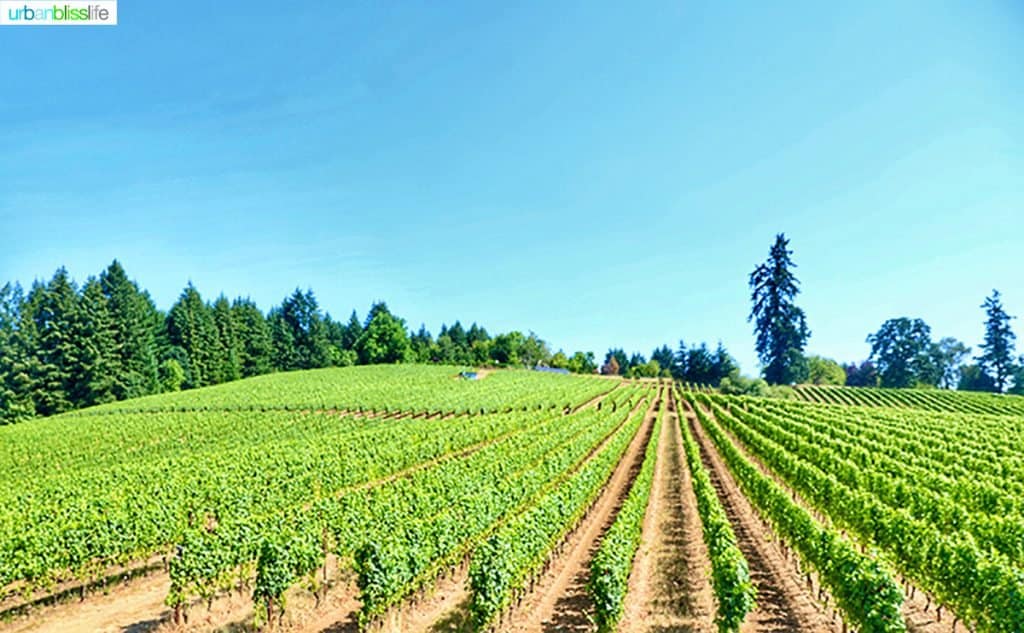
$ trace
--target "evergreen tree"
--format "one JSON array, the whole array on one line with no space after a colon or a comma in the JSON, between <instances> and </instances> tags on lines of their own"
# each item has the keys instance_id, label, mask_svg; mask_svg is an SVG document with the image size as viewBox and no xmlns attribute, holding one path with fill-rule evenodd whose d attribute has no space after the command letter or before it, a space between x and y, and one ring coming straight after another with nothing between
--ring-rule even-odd
<instances>
[{"instance_id":1,"label":"evergreen tree","mask_svg":"<svg viewBox=\"0 0 1024 633\"><path fill-rule=\"evenodd\" d=\"M799 282L791 270L796 267L790 257L792 253L788 248L788 241L783 234L778 234L766 263L760 264L750 275L749 284L752 291L751 298L753 306L747 321L755 322L756 350L763 367L764 378L771 384L790 384L804 381L807 376L807 366L803 350L810 335L803 310L795 305L794 301L799 292Z\"/></svg>"},{"instance_id":2,"label":"evergreen tree","mask_svg":"<svg viewBox=\"0 0 1024 633\"><path fill-rule=\"evenodd\" d=\"M451 340L452 352L449 363L463 365L472 363L471 352L471 344L467 332L458 320L447 330L447 336Z\"/></svg>"},{"instance_id":3,"label":"evergreen tree","mask_svg":"<svg viewBox=\"0 0 1024 633\"><path fill-rule=\"evenodd\" d=\"M660 367L671 371L675 362L675 358L671 349L668 345L664 345L652 351L651 360L657 361Z\"/></svg>"},{"instance_id":4,"label":"evergreen tree","mask_svg":"<svg viewBox=\"0 0 1024 633\"><path fill-rule=\"evenodd\" d=\"M486 330L479 326L474 322L469 329L466 336L467 343L471 348L475 343L488 342L492 339Z\"/></svg>"},{"instance_id":5,"label":"evergreen tree","mask_svg":"<svg viewBox=\"0 0 1024 633\"><path fill-rule=\"evenodd\" d=\"M688 368L687 364L688 356L688 348L684 340L681 339L678 344L678 347L675 353L673 362L671 366L671 370L672 377L676 380L685 380L688 373Z\"/></svg>"},{"instance_id":6,"label":"evergreen tree","mask_svg":"<svg viewBox=\"0 0 1024 633\"><path fill-rule=\"evenodd\" d=\"M614 348L609 350L606 354L603 367L610 368L612 367L610 360L614 358L615 362L613 367L616 369L615 373L619 375L625 375L629 368L629 359L623 349L619 348Z\"/></svg>"},{"instance_id":7,"label":"evergreen tree","mask_svg":"<svg viewBox=\"0 0 1024 633\"><path fill-rule=\"evenodd\" d=\"M187 386L191 388L200 387L212 384L217 375L216 360L217 333L212 314L193 285L190 282L168 314L167 319L167 331L170 344L183 350L188 361Z\"/></svg>"},{"instance_id":8,"label":"evergreen tree","mask_svg":"<svg viewBox=\"0 0 1024 633\"><path fill-rule=\"evenodd\" d=\"M708 348L706 343L702 343L698 346L695 346L690 349L687 355L687 371L685 380L698 384L716 384L716 371L715 360Z\"/></svg>"},{"instance_id":9,"label":"evergreen tree","mask_svg":"<svg viewBox=\"0 0 1024 633\"><path fill-rule=\"evenodd\" d=\"M32 309L36 338L35 357L37 361L33 378L33 395L36 411L41 415L52 415L73 409L76 374L81 369L79 349L73 337L77 329L76 319L78 296L65 268L58 269L51 281L45 286L39 283L33 285L28 302Z\"/></svg>"},{"instance_id":10,"label":"evergreen tree","mask_svg":"<svg viewBox=\"0 0 1024 633\"><path fill-rule=\"evenodd\" d=\"M711 379L711 385L718 386L721 380L735 372L739 373L739 367L734 359L727 351L723 344L719 341L713 355L713 359Z\"/></svg>"},{"instance_id":11,"label":"evergreen tree","mask_svg":"<svg viewBox=\"0 0 1024 633\"><path fill-rule=\"evenodd\" d=\"M344 323L334 320L329 312L324 315L323 324L324 335L329 352L331 365L336 366L340 365L341 356L341 352L345 351L344 344L344 339L346 327Z\"/></svg>"},{"instance_id":12,"label":"evergreen tree","mask_svg":"<svg viewBox=\"0 0 1024 633\"><path fill-rule=\"evenodd\" d=\"M233 322L238 343L237 352L241 377L249 377L268 373L273 370L274 344L269 323L252 299L237 298L233 303L231 309Z\"/></svg>"},{"instance_id":13,"label":"evergreen tree","mask_svg":"<svg viewBox=\"0 0 1024 633\"><path fill-rule=\"evenodd\" d=\"M240 342L237 335L231 307L223 293L213 304L211 312L216 335L215 356L213 363L213 371L212 382L216 384L236 380L241 377L240 356Z\"/></svg>"},{"instance_id":14,"label":"evergreen tree","mask_svg":"<svg viewBox=\"0 0 1024 633\"><path fill-rule=\"evenodd\" d=\"M1016 395L1024 395L1024 356L1021 356L1018 360L1016 371L1013 380L1013 386L1006 392Z\"/></svg>"},{"instance_id":15,"label":"evergreen tree","mask_svg":"<svg viewBox=\"0 0 1024 633\"><path fill-rule=\"evenodd\" d=\"M996 392L1003 393L1016 369L1014 362L1015 335L1011 328L1010 323L1013 318L1006 313L1002 305L1000 292L993 290L992 295L985 300L981 307L985 309L987 318L986 320L984 341L981 346L983 353L976 359L984 371L993 379Z\"/></svg>"},{"instance_id":16,"label":"evergreen tree","mask_svg":"<svg viewBox=\"0 0 1024 633\"><path fill-rule=\"evenodd\" d=\"M975 364L961 366L959 370L960 377L958 382L957 389L961 391L992 392L996 390L995 380L985 372L983 368Z\"/></svg>"},{"instance_id":17,"label":"evergreen tree","mask_svg":"<svg viewBox=\"0 0 1024 633\"><path fill-rule=\"evenodd\" d=\"M20 285L7 283L0 290L0 424L11 423L27 419L35 415L35 405L32 396L32 356L26 334L24 307L24 294Z\"/></svg>"},{"instance_id":18,"label":"evergreen tree","mask_svg":"<svg viewBox=\"0 0 1024 633\"><path fill-rule=\"evenodd\" d=\"M100 276L100 283L106 299L111 319L114 353L112 368L112 391L116 399L126 399L154 393L158 390L157 375L157 334L164 335L164 321L147 293L141 291L134 281L129 280L121 264L115 259Z\"/></svg>"},{"instance_id":19,"label":"evergreen tree","mask_svg":"<svg viewBox=\"0 0 1024 633\"><path fill-rule=\"evenodd\" d=\"M355 310L353 310L344 331L342 339L342 347L346 350L354 350L356 344L362 333L363 328Z\"/></svg>"},{"instance_id":20,"label":"evergreen tree","mask_svg":"<svg viewBox=\"0 0 1024 633\"><path fill-rule=\"evenodd\" d=\"M279 371L290 371L301 368L300 361L291 327L284 318L280 306L271 310L268 316L268 321L274 353L273 358L274 368Z\"/></svg>"},{"instance_id":21,"label":"evergreen tree","mask_svg":"<svg viewBox=\"0 0 1024 633\"><path fill-rule=\"evenodd\" d=\"M325 367L331 364L331 355L327 332L319 307L311 289L304 293L297 289L282 303L280 315L290 332L295 351L296 368L305 369Z\"/></svg>"},{"instance_id":22,"label":"evergreen tree","mask_svg":"<svg viewBox=\"0 0 1024 633\"><path fill-rule=\"evenodd\" d=\"M117 398L113 389L120 364L115 341L113 319L100 282L91 277L83 287L76 316L73 337L79 348L79 366L73 379L73 385L69 395L76 407L89 406L113 401Z\"/></svg>"},{"instance_id":23,"label":"evergreen tree","mask_svg":"<svg viewBox=\"0 0 1024 633\"><path fill-rule=\"evenodd\" d=\"M392 315L384 303L377 303L371 309L369 318L360 337L356 342L355 349L361 364L375 364L409 362L413 361L413 352L405 326L404 321Z\"/></svg>"},{"instance_id":24,"label":"evergreen tree","mask_svg":"<svg viewBox=\"0 0 1024 633\"><path fill-rule=\"evenodd\" d=\"M438 362L448 365L462 365L467 364L467 360L465 350L457 345L449 335L446 328L442 325L442 333L438 337L435 345Z\"/></svg>"},{"instance_id":25,"label":"evergreen tree","mask_svg":"<svg viewBox=\"0 0 1024 633\"><path fill-rule=\"evenodd\" d=\"M421 328L414 334L410 338L411 347L417 363L428 363L432 361L432 356L434 349L434 344L433 339L430 333L426 328L424 324L421 324Z\"/></svg>"}]
</instances>

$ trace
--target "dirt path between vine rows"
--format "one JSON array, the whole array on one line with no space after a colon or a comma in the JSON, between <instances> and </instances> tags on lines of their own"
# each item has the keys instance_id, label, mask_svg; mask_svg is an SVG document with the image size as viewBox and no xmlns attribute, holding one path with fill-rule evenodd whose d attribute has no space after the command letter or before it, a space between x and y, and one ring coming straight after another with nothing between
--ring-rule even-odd
<instances>
[{"instance_id":1,"label":"dirt path between vine rows","mask_svg":"<svg viewBox=\"0 0 1024 633\"><path fill-rule=\"evenodd\" d=\"M412 598L405 600L376 623L374 630L405 633L414 632L459 632L471 630L469 604L471 596L468 583L468 562L454 570ZM303 633L348 633L358 631L358 600L347 601L320 610L320 614L294 630ZM601 440L586 459L592 458L610 439L610 435ZM627 420L633 416L639 408L639 404L629 414Z\"/></svg>"},{"instance_id":2,"label":"dirt path between vine rows","mask_svg":"<svg viewBox=\"0 0 1024 633\"><path fill-rule=\"evenodd\" d=\"M684 454L676 401L670 393L668 400L669 410L661 431L650 501L644 519L641 542L630 577L624 614L618 630L626 633L655 632L710 632L715 630L713 622L715 604L710 583L710 559L703 541L702 528Z\"/></svg>"},{"instance_id":3,"label":"dirt path between vine rows","mask_svg":"<svg viewBox=\"0 0 1024 633\"><path fill-rule=\"evenodd\" d=\"M954 633L956 616L947 610L940 614L933 600L923 591L900 579L894 572L894 578L903 585L905 598L901 608L901 613L909 631L913 633ZM769 477L790 494L795 502L823 524L833 525L831 520L809 504L804 497L773 471L759 458L751 453L746 447L731 431L720 424L720 428L742 454L764 474ZM844 535L854 543L859 545L859 541L844 531Z\"/></svg>"},{"instance_id":4,"label":"dirt path between vine rows","mask_svg":"<svg viewBox=\"0 0 1024 633\"><path fill-rule=\"evenodd\" d=\"M654 405L648 408L644 420L601 494L587 515L568 538L546 573L539 578L533 590L498 629L517 633L541 631L592 631L592 603L586 591L590 562L598 547L602 536L613 522L641 466L648 441L651 436L658 408L665 405L660 394Z\"/></svg>"},{"instance_id":5,"label":"dirt path between vine rows","mask_svg":"<svg viewBox=\"0 0 1024 633\"><path fill-rule=\"evenodd\" d=\"M250 588L240 595L235 591L218 595L210 605L196 603L188 609L189 621L187 625L175 626L170 622L172 613L164 602L170 587L170 579L166 570L158 569L124 583L115 583L107 589L93 588L82 601L73 596L52 605L28 607L24 615L11 616L7 622L0 621L0 633L147 633L155 631L189 632L222 630L229 631L251 630L254 610ZM313 612L315 600L310 592L297 587L289 591L289 609L284 619L292 626L305 626L306 621L322 619L322 610L336 614L316 630L331 628L335 631L349 630L332 625L355 623L354 616L339 624L337 613L351 614L358 610L357 590L350 578L338 576L332 555L329 565L331 586L342 586L326 596L327 604ZM453 459L462 459L492 443L524 429L518 429L427 460L377 479L352 486L347 491L379 486Z\"/></svg>"},{"instance_id":6,"label":"dirt path between vine rows","mask_svg":"<svg viewBox=\"0 0 1024 633\"><path fill-rule=\"evenodd\" d=\"M720 456L686 404L686 421L700 447L702 459L735 533L740 549L749 563L751 575L757 590L757 608L749 615L741 628L743 632L764 632L803 631L823 633L839 629L819 609L817 602L786 560L771 530L762 523L753 507L743 494Z\"/></svg>"}]
</instances>

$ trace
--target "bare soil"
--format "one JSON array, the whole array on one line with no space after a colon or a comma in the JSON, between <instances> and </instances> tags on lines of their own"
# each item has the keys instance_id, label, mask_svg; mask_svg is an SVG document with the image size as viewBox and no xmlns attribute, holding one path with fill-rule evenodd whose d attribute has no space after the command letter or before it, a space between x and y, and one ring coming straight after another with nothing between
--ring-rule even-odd
<instances>
[{"instance_id":1,"label":"bare soil","mask_svg":"<svg viewBox=\"0 0 1024 633\"><path fill-rule=\"evenodd\" d=\"M561 552L535 584L534 589L514 611L500 630L509 632L546 631L591 631L595 628L592 622L593 605L586 590L590 564L604 533L612 524L642 464L643 457L657 414L657 409L664 401L659 399L655 406L650 407L641 426L599 497L585 517L564 543Z\"/></svg>"},{"instance_id":2,"label":"bare soil","mask_svg":"<svg viewBox=\"0 0 1024 633\"><path fill-rule=\"evenodd\" d=\"M929 597L927 593L914 587L904 579L903 584L906 596L901 611L908 628L912 633L952 633L955 629L955 615L945 609L940 613L935 604ZM831 520L809 504L804 498L758 458L750 453L742 443L727 429L721 428L735 445L761 472L770 477L791 495L795 502L814 516L820 522L831 525ZM844 532L855 544L859 542Z\"/></svg>"},{"instance_id":3,"label":"bare soil","mask_svg":"<svg viewBox=\"0 0 1024 633\"><path fill-rule=\"evenodd\" d=\"M735 531L758 590L758 606L743 626L744 633L794 631L825 633L839 630L838 618L833 621L786 553L745 497L687 405L663 394L648 410L643 423L595 504L567 539L547 572L537 579L534 589L501 625L500 631L593 631L592 605L586 590L590 563L603 535L614 520L638 472L659 406L669 407L660 435L651 499L645 515L640 549L634 562L621 632L712 632L715 605L709 579L710 566L682 444L678 415L683 417L701 447L702 458ZM176 627L170 621L171 611L163 604L170 584L166 573L157 569L133 579L89 594L83 601L74 596L51 606L30 608L26 614L0 622L0 633L188 633L215 631L236 633L255 630L250 590L221 594L210 607L196 603L189 611L189 624ZM329 588L318 607L312 593L299 587L289 592L281 631L303 633L345 633L358 631L359 599L351 572L339 570L333 558L328 568ZM469 631L467 568L462 565L437 582L432 588L391 612L377 630L410 632ZM925 611L926 595L920 591L904 604L904 615L913 633L951 633L953 615L945 611L938 623L934 603Z\"/></svg>"},{"instance_id":4,"label":"bare soil","mask_svg":"<svg viewBox=\"0 0 1024 633\"><path fill-rule=\"evenodd\" d=\"M641 544L631 573L624 615L618 630L624 632L708 632L716 630L713 623L715 605L710 580L710 561L702 535L702 528L684 454L676 404L671 393L669 399L669 412L662 427L650 500L644 519Z\"/></svg>"},{"instance_id":5,"label":"bare soil","mask_svg":"<svg viewBox=\"0 0 1024 633\"><path fill-rule=\"evenodd\" d=\"M740 490L728 469L692 413L687 406L687 422L701 449L702 459L737 537L739 547L750 565L751 575L758 592L756 609L749 615L742 628L742 632L783 631L802 631L825 632L839 630L821 610L812 593L788 562L772 531L761 522L755 510Z\"/></svg>"}]
</instances>

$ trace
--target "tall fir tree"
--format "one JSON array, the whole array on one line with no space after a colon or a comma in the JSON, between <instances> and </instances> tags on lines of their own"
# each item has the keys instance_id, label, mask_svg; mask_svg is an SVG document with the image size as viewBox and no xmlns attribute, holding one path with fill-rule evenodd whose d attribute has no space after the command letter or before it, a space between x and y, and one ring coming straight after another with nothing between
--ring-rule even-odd
<instances>
[{"instance_id":1,"label":"tall fir tree","mask_svg":"<svg viewBox=\"0 0 1024 633\"><path fill-rule=\"evenodd\" d=\"M238 358L241 377L249 377L268 373L273 370L274 346L269 323L257 306L252 300L239 298L233 302L231 310L238 343Z\"/></svg>"},{"instance_id":2,"label":"tall fir tree","mask_svg":"<svg viewBox=\"0 0 1024 633\"><path fill-rule=\"evenodd\" d=\"M111 319L115 358L112 369L113 377L112 392L117 399L126 399L154 393L159 391L157 377L158 351L157 336L164 331L164 320L157 310L148 294L140 290L136 282L129 279L121 264L115 259L100 276L100 283L108 304Z\"/></svg>"},{"instance_id":3,"label":"tall fir tree","mask_svg":"<svg viewBox=\"0 0 1024 633\"><path fill-rule=\"evenodd\" d=\"M282 303L280 315L290 332L295 351L296 368L305 369L325 367L331 364L332 355L323 318L312 290L308 290L304 293L297 289Z\"/></svg>"},{"instance_id":4,"label":"tall fir tree","mask_svg":"<svg viewBox=\"0 0 1024 633\"><path fill-rule=\"evenodd\" d=\"M664 345L652 351L651 356L651 360L657 361L662 370L671 371L675 362L674 354L669 346Z\"/></svg>"},{"instance_id":5,"label":"tall fir tree","mask_svg":"<svg viewBox=\"0 0 1024 633\"><path fill-rule=\"evenodd\" d=\"M211 308L211 312L216 334L217 343L215 347L216 357L214 361L214 383L221 383L236 380L241 377L239 342L230 304L226 297L222 294L216 299Z\"/></svg>"},{"instance_id":6,"label":"tall fir tree","mask_svg":"<svg viewBox=\"0 0 1024 633\"><path fill-rule=\"evenodd\" d=\"M194 388L212 384L216 374L215 364L217 339L216 328L210 311L193 285L190 282L167 315L167 332L170 345L181 349L188 360L188 386Z\"/></svg>"},{"instance_id":7,"label":"tall fir tree","mask_svg":"<svg viewBox=\"0 0 1024 633\"><path fill-rule=\"evenodd\" d=\"M274 307L268 315L268 321L273 347L273 365L276 371L291 371L301 368L299 356L297 350L294 336L291 328L283 315L280 307Z\"/></svg>"},{"instance_id":8,"label":"tall fir tree","mask_svg":"<svg viewBox=\"0 0 1024 633\"><path fill-rule=\"evenodd\" d=\"M996 289L992 293L981 306L986 312L985 336L981 348L983 352L977 359L981 367L994 381L995 390L1000 393L1004 391L1016 370L1014 354L1016 336L1011 327L1012 317L1007 314L1002 304L1001 295Z\"/></svg>"},{"instance_id":9,"label":"tall fir tree","mask_svg":"<svg viewBox=\"0 0 1024 633\"><path fill-rule=\"evenodd\" d=\"M791 270L796 267L791 258L792 252L788 247L789 241L780 233L771 249L767 261L757 266L748 279L753 307L747 321L755 322L756 350L763 367L764 378L771 384L790 384L806 380L808 371L803 351L810 334L803 310L795 305L795 299L799 292L799 282Z\"/></svg>"},{"instance_id":10,"label":"tall fir tree","mask_svg":"<svg viewBox=\"0 0 1024 633\"><path fill-rule=\"evenodd\" d=\"M342 339L342 347L346 350L354 350L356 344L362 333L363 327L355 310L353 310L345 327Z\"/></svg>"},{"instance_id":11,"label":"tall fir tree","mask_svg":"<svg viewBox=\"0 0 1024 633\"><path fill-rule=\"evenodd\" d=\"M478 324L474 322L468 330L466 336L467 342L470 347L477 343L483 343L492 340L485 328L478 326Z\"/></svg>"},{"instance_id":12,"label":"tall fir tree","mask_svg":"<svg viewBox=\"0 0 1024 633\"><path fill-rule=\"evenodd\" d=\"M75 322L74 338L79 347L79 374L75 378L71 398L77 407L88 406L115 401L114 385L120 364L116 348L112 315L101 285L95 278L90 278L83 287L78 304L77 318Z\"/></svg>"},{"instance_id":13,"label":"tall fir tree","mask_svg":"<svg viewBox=\"0 0 1024 633\"><path fill-rule=\"evenodd\" d=\"M52 415L74 409L74 393L76 374L80 369L80 351L75 339L78 295L66 271L62 266L47 285L36 283L30 292L28 303L31 307L36 337L35 356L36 360L35 371L32 381L36 411L41 415Z\"/></svg>"},{"instance_id":14,"label":"tall fir tree","mask_svg":"<svg viewBox=\"0 0 1024 633\"><path fill-rule=\"evenodd\" d=\"M420 329L410 337L410 342L416 362L425 363L431 362L432 357L434 342L430 333L422 323Z\"/></svg>"},{"instance_id":15,"label":"tall fir tree","mask_svg":"<svg viewBox=\"0 0 1024 633\"><path fill-rule=\"evenodd\" d=\"M32 366L33 362L30 342L27 337L30 330L26 323L27 317L24 312L25 297L20 285L7 283L0 290L0 424L16 422L33 417L36 413L32 393Z\"/></svg>"}]
</instances>

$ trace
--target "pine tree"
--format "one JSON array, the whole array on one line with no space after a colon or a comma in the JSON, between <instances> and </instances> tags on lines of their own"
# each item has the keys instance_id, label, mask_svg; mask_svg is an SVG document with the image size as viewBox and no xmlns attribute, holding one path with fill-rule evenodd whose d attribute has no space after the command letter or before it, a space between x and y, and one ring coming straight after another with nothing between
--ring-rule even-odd
<instances>
[{"instance_id":1,"label":"pine tree","mask_svg":"<svg viewBox=\"0 0 1024 633\"><path fill-rule=\"evenodd\" d=\"M242 377L248 377L268 373L273 370L274 346L269 323L262 313L252 300L239 298L235 300L232 306L232 313L237 338L239 343L238 352L239 365Z\"/></svg>"},{"instance_id":2,"label":"pine tree","mask_svg":"<svg viewBox=\"0 0 1024 633\"><path fill-rule=\"evenodd\" d=\"M136 282L129 280L121 264L115 259L100 277L100 283L108 304L111 319L115 359L112 368L113 381L112 390L115 397L120 400L154 393L159 390L157 379L157 360L158 356L157 333L164 331L164 321L147 293L140 290Z\"/></svg>"},{"instance_id":3,"label":"pine tree","mask_svg":"<svg viewBox=\"0 0 1024 633\"><path fill-rule=\"evenodd\" d=\"M294 336L290 327L283 315L280 306L271 310L268 316L268 324L273 345L273 367L279 371L291 371L301 368L299 355L298 355Z\"/></svg>"},{"instance_id":4,"label":"pine tree","mask_svg":"<svg viewBox=\"0 0 1024 633\"><path fill-rule=\"evenodd\" d=\"M448 357L445 362L459 365L470 364L473 362L472 345L472 340L467 332L457 319L454 324L447 329L446 335L450 341L450 348L444 353ZM474 335L480 335L476 331Z\"/></svg>"},{"instance_id":5,"label":"pine tree","mask_svg":"<svg viewBox=\"0 0 1024 633\"><path fill-rule=\"evenodd\" d=\"M362 333L362 325L355 310L353 310L344 331L342 345L345 350L354 350L356 344Z\"/></svg>"},{"instance_id":6,"label":"pine tree","mask_svg":"<svg viewBox=\"0 0 1024 633\"><path fill-rule=\"evenodd\" d=\"M715 386L719 385L721 380L739 369L735 361L725 348L723 344L719 341L713 355L713 367L711 379L711 384Z\"/></svg>"},{"instance_id":7,"label":"pine tree","mask_svg":"<svg viewBox=\"0 0 1024 633\"><path fill-rule=\"evenodd\" d=\"M477 343L483 343L492 340L485 328L479 326L474 322L467 332L466 339L470 347Z\"/></svg>"},{"instance_id":8,"label":"pine tree","mask_svg":"<svg viewBox=\"0 0 1024 633\"><path fill-rule=\"evenodd\" d=\"M79 347L79 365L70 396L77 407L106 403L115 400L114 386L119 362L116 346L112 316L100 282L91 277L83 287L76 316L74 338Z\"/></svg>"},{"instance_id":9,"label":"pine tree","mask_svg":"<svg viewBox=\"0 0 1024 633\"><path fill-rule=\"evenodd\" d=\"M421 328L409 338L416 362L427 363L431 362L432 347L434 343L431 334L426 328L424 324L421 324Z\"/></svg>"},{"instance_id":10,"label":"pine tree","mask_svg":"<svg viewBox=\"0 0 1024 633\"><path fill-rule=\"evenodd\" d=\"M231 307L226 298L222 293L214 303L211 309L212 318L215 330L216 338L213 378L213 383L221 383L236 380L241 377L239 342L236 333Z\"/></svg>"},{"instance_id":11,"label":"pine tree","mask_svg":"<svg viewBox=\"0 0 1024 633\"><path fill-rule=\"evenodd\" d=\"M210 311L193 285L190 282L167 316L167 331L170 344L183 350L188 360L188 386L193 388L209 385L216 375L215 360L217 336L216 329Z\"/></svg>"},{"instance_id":12,"label":"pine tree","mask_svg":"<svg viewBox=\"0 0 1024 633\"><path fill-rule=\"evenodd\" d=\"M748 320L755 322L756 350L763 367L764 378L771 384L790 384L803 381L807 376L807 365L803 350L810 335L803 310L796 306L794 301L799 292L799 282L790 270L796 267L790 257L792 253L788 248L788 241L783 234L778 234L766 263L760 264L750 275L749 284L752 291L751 298L753 305Z\"/></svg>"},{"instance_id":13,"label":"pine tree","mask_svg":"<svg viewBox=\"0 0 1024 633\"><path fill-rule=\"evenodd\" d=\"M985 300L981 307L985 309L987 317L984 342L981 346L983 353L977 359L984 371L993 378L997 393L1002 393L1005 389L1016 368L1014 362L1015 335L1011 328L1010 323L1013 318L1005 312L1001 302L1001 295L997 290L993 290L992 295Z\"/></svg>"},{"instance_id":14,"label":"pine tree","mask_svg":"<svg viewBox=\"0 0 1024 633\"><path fill-rule=\"evenodd\" d=\"M678 348L674 355L674 360L671 371L672 375L675 380L686 380L688 369L688 348L684 340L681 339L678 344Z\"/></svg>"},{"instance_id":15,"label":"pine tree","mask_svg":"<svg viewBox=\"0 0 1024 633\"><path fill-rule=\"evenodd\" d=\"M44 417L74 409L73 392L76 373L80 368L80 351L73 337L76 331L77 292L65 269L61 267L48 284L35 283L30 293L28 302L31 307L36 337L34 374L32 378L34 399L37 412Z\"/></svg>"},{"instance_id":16,"label":"pine tree","mask_svg":"<svg viewBox=\"0 0 1024 633\"><path fill-rule=\"evenodd\" d=\"M304 293L298 289L282 303L280 315L284 323L289 329L294 348L296 369L304 369L325 367L331 364L332 355L323 318L312 290Z\"/></svg>"},{"instance_id":17,"label":"pine tree","mask_svg":"<svg viewBox=\"0 0 1024 633\"><path fill-rule=\"evenodd\" d=\"M24 309L25 297L20 285L7 283L0 290L0 424L16 422L33 417L36 413L32 393L32 362L30 349L27 338Z\"/></svg>"}]
</instances>

